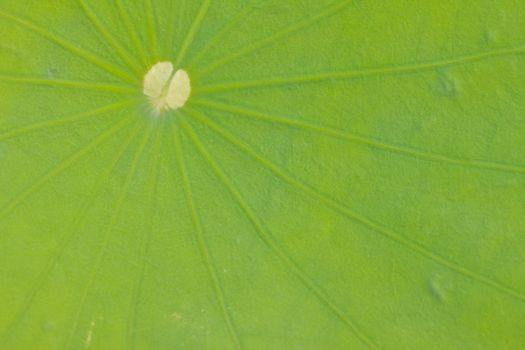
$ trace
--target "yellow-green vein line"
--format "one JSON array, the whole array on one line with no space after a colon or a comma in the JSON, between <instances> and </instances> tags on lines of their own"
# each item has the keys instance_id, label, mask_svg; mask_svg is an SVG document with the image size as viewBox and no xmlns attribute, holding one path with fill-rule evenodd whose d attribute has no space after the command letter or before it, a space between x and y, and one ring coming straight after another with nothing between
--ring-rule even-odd
<instances>
[{"instance_id":1,"label":"yellow-green vein line","mask_svg":"<svg viewBox=\"0 0 525 350\"><path fill-rule=\"evenodd\" d=\"M222 92L242 89L261 88L277 86L342 80L351 79L359 79L376 76L380 77L387 76L393 76L407 74L412 74L447 67L461 65L485 60L493 58L520 55L525 54L525 47L523 46L504 48L457 57L439 60L409 64L405 65L358 69L359 70L339 71L299 75L291 77L280 77L251 81L246 81L228 82L206 85L199 88L199 92L204 93Z\"/></svg>"},{"instance_id":2,"label":"yellow-green vein line","mask_svg":"<svg viewBox=\"0 0 525 350\"><path fill-rule=\"evenodd\" d=\"M302 271L292 258L277 244L272 234L265 229L260 219L246 202L237 188L232 182L217 162L206 149L193 129L186 121L182 120L181 124L199 152L236 201L240 208L245 214L247 218L253 226L258 236L265 245L272 250L279 259L304 285L324 305L342 322L346 325L353 334L365 345L370 348L376 348L375 344L358 327L326 294L320 287L316 285L306 273Z\"/></svg>"},{"instance_id":3,"label":"yellow-green vein line","mask_svg":"<svg viewBox=\"0 0 525 350\"><path fill-rule=\"evenodd\" d=\"M100 91L105 91L122 94L132 94L136 90L130 87L115 85L107 83L89 82L75 81L59 79L55 79L37 78L18 76L4 75L0 75L0 82L5 82L19 84L24 84L38 86L60 87L82 89Z\"/></svg>"},{"instance_id":4,"label":"yellow-green vein line","mask_svg":"<svg viewBox=\"0 0 525 350\"><path fill-rule=\"evenodd\" d=\"M228 22L213 38L209 40L203 48L192 58L191 62L189 62L189 66L192 67L200 61L204 56L213 46L216 43L221 39L229 32L233 29L233 27L249 13L253 8L256 2L252 0L246 5L244 7L235 17L228 21Z\"/></svg>"},{"instance_id":5,"label":"yellow-green vein line","mask_svg":"<svg viewBox=\"0 0 525 350\"><path fill-rule=\"evenodd\" d=\"M108 112L117 111L126 107L135 102L135 99L115 103L96 109L74 115L69 117L57 118L50 118L47 120L20 127L12 130L8 130L0 134L0 141L2 141L23 135L43 129L61 126L80 121L89 118L96 117Z\"/></svg>"},{"instance_id":6,"label":"yellow-green vein line","mask_svg":"<svg viewBox=\"0 0 525 350\"><path fill-rule=\"evenodd\" d=\"M146 9L147 25L147 29L151 50L152 56L153 54L154 61L158 59L159 54L158 53L158 46L157 29L156 31L157 26L155 23L155 10L152 4L152 0L146 0L145 3Z\"/></svg>"},{"instance_id":7,"label":"yellow-green vein line","mask_svg":"<svg viewBox=\"0 0 525 350\"><path fill-rule=\"evenodd\" d=\"M126 64L128 65L131 70L137 74L141 74L143 69L131 56L126 49L121 46L111 34L106 27L102 22L86 3L85 0L79 0L80 5L85 14L99 32Z\"/></svg>"},{"instance_id":8,"label":"yellow-green vein line","mask_svg":"<svg viewBox=\"0 0 525 350\"><path fill-rule=\"evenodd\" d=\"M279 116L230 105L214 102L207 100L192 100L192 104L198 105L233 114L288 126L322 134L335 138L361 144L373 148L383 151L390 152L419 159L468 167L492 170L513 173L525 174L525 167L516 165L500 163L489 161L461 158L413 148L405 146L392 144L354 133L350 132L342 131L329 127L294 119Z\"/></svg>"},{"instance_id":9,"label":"yellow-green vein line","mask_svg":"<svg viewBox=\"0 0 525 350\"><path fill-rule=\"evenodd\" d=\"M90 63L123 80L132 84L136 84L136 79L131 75L117 66L92 53L81 48L71 43L59 36L38 25L2 10L0 10L0 16L5 18L43 37Z\"/></svg>"},{"instance_id":10,"label":"yellow-green vein line","mask_svg":"<svg viewBox=\"0 0 525 350\"><path fill-rule=\"evenodd\" d=\"M131 121L127 119L122 119L112 127L84 146L72 155L57 165L45 175L35 182L28 188L17 195L0 211L0 218L2 218L10 212L30 196L39 190L40 188L67 169L77 161L88 154L94 149L126 126Z\"/></svg>"},{"instance_id":11,"label":"yellow-green vein line","mask_svg":"<svg viewBox=\"0 0 525 350\"><path fill-rule=\"evenodd\" d=\"M111 163L106 172L100 173L95 184L90 192L90 194L79 208L70 224L63 235L58 241L60 244L45 265L40 278L35 282L22 305L11 322L6 326L1 338L4 347L10 342L16 334L16 331L36 298L39 291L41 291L46 282L51 276L52 272L59 260L64 254L68 246L79 233L81 224L87 213L92 206L98 194L105 183L126 151L141 129L137 125L123 144L123 146L119 149L115 158Z\"/></svg>"},{"instance_id":12,"label":"yellow-green vein line","mask_svg":"<svg viewBox=\"0 0 525 350\"><path fill-rule=\"evenodd\" d=\"M351 4L352 0L344 0L332 5L311 17L300 21L292 25L269 36L254 42L237 50L209 65L198 72L199 76L207 75L218 68L248 54L260 49L281 39L291 34L308 27L322 20L339 12Z\"/></svg>"},{"instance_id":13,"label":"yellow-green vein line","mask_svg":"<svg viewBox=\"0 0 525 350\"><path fill-rule=\"evenodd\" d=\"M101 243L101 247L98 252L89 274L87 282L79 302L65 345L65 349L69 349L80 320L82 311L87 300L87 298L100 268L100 265L109 247L114 231L115 226L120 216L122 210L133 178L136 174L136 171L152 131L151 127L145 132L134 156L124 183L119 192L108 226L103 235L103 239Z\"/></svg>"},{"instance_id":14,"label":"yellow-green vein line","mask_svg":"<svg viewBox=\"0 0 525 350\"><path fill-rule=\"evenodd\" d=\"M136 341L140 299L144 283L144 279L146 272L146 264L153 237L155 232L156 224L158 200L159 170L163 137L164 133L157 128L155 136L155 144L151 153L154 158L151 174L148 182L152 185L151 192L150 220L148 224L149 232L144 233L141 246L144 246L142 254L142 262L137 274L135 285L134 294L132 301L128 327L129 348L134 349L138 346Z\"/></svg>"},{"instance_id":15,"label":"yellow-green vein line","mask_svg":"<svg viewBox=\"0 0 525 350\"><path fill-rule=\"evenodd\" d=\"M203 258L211 280L216 298L219 304L220 309L228 331L232 340L234 348L242 349L241 342L226 303L226 299L217 273L217 269L214 263L205 238L202 226L195 202L193 193L187 171L182 148L182 144L178 130L174 127L174 142L175 152L179 168L181 172L187 202L190 208L192 218L200 251Z\"/></svg>"},{"instance_id":16,"label":"yellow-green vein line","mask_svg":"<svg viewBox=\"0 0 525 350\"><path fill-rule=\"evenodd\" d=\"M131 19L124 5L121 0L116 0L117 9L121 20L127 32L130 39L135 47L137 53L142 61L143 65L148 65L150 63L146 55L145 50L141 43L141 40L137 33L138 28L134 27L132 23Z\"/></svg>"},{"instance_id":17,"label":"yellow-green vein line","mask_svg":"<svg viewBox=\"0 0 525 350\"><path fill-rule=\"evenodd\" d=\"M500 292L523 302L525 302L525 295L492 279L488 278L437 254L426 247L422 244L384 227L365 217L359 214L325 194L321 193L309 185L297 180L287 173L277 165L260 155L248 145L241 141L223 128L206 117L194 111L191 115L217 133L230 143L251 157L261 165L269 170L287 183L292 187L319 201L328 207L354 221L358 222L384 237L393 241L417 254L433 261L474 281L484 284Z\"/></svg>"},{"instance_id":18,"label":"yellow-green vein line","mask_svg":"<svg viewBox=\"0 0 525 350\"><path fill-rule=\"evenodd\" d=\"M210 0L204 0L197 14L194 19L192 24L187 34L186 35L182 45L176 58L174 64L175 67L179 67L185 56L189 48L193 42L196 35L199 30L202 23L210 6L211 2Z\"/></svg>"}]
</instances>

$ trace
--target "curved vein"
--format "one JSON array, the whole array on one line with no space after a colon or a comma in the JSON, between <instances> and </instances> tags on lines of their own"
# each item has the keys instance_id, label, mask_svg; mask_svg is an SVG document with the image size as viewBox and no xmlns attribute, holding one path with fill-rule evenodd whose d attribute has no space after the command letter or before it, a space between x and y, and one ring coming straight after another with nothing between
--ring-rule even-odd
<instances>
[{"instance_id":1,"label":"curved vein","mask_svg":"<svg viewBox=\"0 0 525 350\"><path fill-rule=\"evenodd\" d=\"M0 75L0 82L4 82L20 84L24 84L38 86L63 87L82 89L91 90L112 92L122 94L130 94L135 92L135 89L128 87L105 83L89 82L75 81L59 79L53 79L35 78L19 76Z\"/></svg>"},{"instance_id":2,"label":"curved vein","mask_svg":"<svg viewBox=\"0 0 525 350\"><path fill-rule=\"evenodd\" d=\"M468 64L498 57L505 57L525 54L525 47L522 45L515 47L511 47L494 50L463 56L439 60L415 63L405 65L391 66L344 71L339 71L311 74L306 74L290 77L281 77L250 81L227 82L207 85L200 87L198 92L209 93L229 91L242 89L261 88L277 86L300 84L304 84L327 81L332 81L352 79L360 79L375 76L392 76L417 73L447 67Z\"/></svg>"},{"instance_id":3,"label":"curved vein","mask_svg":"<svg viewBox=\"0 0 525 350\"><path fill-rule=\"evenodd\" d=\"M134 27L130 18L121 0L116 0L115 2L117 6L117 10L120 18L127 32L128 36L131 40L136 49L136 51L140 57L144 65L148 65L148 59L146 55L145 50L141 44L141 40L137 33L137 28Z\"/></svg>"},{"instance_id":4,"label":"curved vein","mask_svg":"<svg viewBox=\"0 0 525 350\"><path fill-rule=\"evenodd\" d=\"M205 46L194 56L189 64L191 68L200 61L204 56L213 46L217 42L224 37L227 33L231 31L240 20L244 19L247 14L253 9L256 3L252 0L235 16L235 17L229 20L227 24L222 27L218 33L211 39L207 42Z\"/></svg>"},{"instance_id":5,"label":"curved vein","mask_svg":"<svg viewBox=\"0 0 525 350\"><path fill-rule=\"evenodd\" d=\"M217 269L210 253L208 245L205 238L200 218L195 203L194 196L189 179L185 161L183 155L182 144L178 130L174 128L174 141L175 153L180 171L182 176L182 181L184 185L186 200L189 205L193 222L196 232L196 236L200 252L203 258L214 289L215 296L217 300L229 334L236 349L242 349L242 347L239 336L227 307L226 300L217 272Z\"/></svg>"},{"instance_id":6,"label":"curved vein","mask_svg":"<svg viewBox=\"0 0 525 350\"><path fill-rule=\"evenodd\" d=\"M130 120L126 119L122 119L112 127L106 131L102 133L92 141L84 146L68 158L61 162L45 175L35 182L28 188L17 195L0 211L0 218L4 217L29 197L40 190L45 184L53 179L69 168L73 164L88 154L94 149L129 124Z\"/></svg>"},{"instance_id":7,"label":"curved vein","mask_svg":"<svg viewBox=\"0 0 525 350\"><path fill-rule=\"evenodd\" d=\"M306 288L344 324L349 328L349 329L362 343L370 348L377 348L374 344L357 326L326 294L320 287L315 284L312 280L278 244L273 236L264 226L260 219L246 202L240 192L213 157L209 153L192 128L187 122L182 121L182 126L194 144L196 148L209 165L212 170L228 190L248 219L254 228L258 236L264 243L279 259L302 283Z\"/></svg>"},{"instance_id":8,"label":"curved vein","mask_svg":"<svg viewBox=\"0 0 525 350\"><path fill-rule=\"evenodd\" d=\"M136 73L141 74L142 68L131 56L115 39L110 33L102 22L86 3L85 0L78 0L83 11L87 18L91 21L94 26L110 45L126 64Z\"/></svg>"},{"instance_id":9,"label":"curved vein","mask_svg":"<svg viewBox=\"0 0 525 350\"><path fill-rule=\"evenodd\" d=\"M51 32L46 29L35 24L30 21L9 13L3 10L0 10L0 16L5 18L21 26L22 27L31 31L67 50L95 66L99 67L112 75L132 84L136 84L136 79L128 73L117 66L109 62L90 52L80 48L59 36Z\"/></svg>"},{"instance_id":10,"label":"curved vein","mask_svg":"<svg viewBox=\"0 0 525 350\"><path fill-rule=\"evenodd\" d=\"M4 141L16 137L40 130L64 125L80 121L85 119L99 116L106 113L119 110L124 108L135 102L135 99L114 103L103 107L86 112L80 113L69 117L61 118L52 118L48 120L28 125L23 126L13 130L9 130L0 134L0 141Z\"/></svg>"},{"instance_id":11,"label":"curved vein","mask_svg":"<svg viewBox=\"0 0 525 350\"><path fill-rule=\"evenodd\" d=\"M100 265L105 255L111 241L114 232L114 228L118 221L121 212L128 194L132 179L136 174L137 167L151 134L151 126L143 137L136 151L124 183L119 192L117 198L108 226L103 235L103 238L100 249L96 257L83 292L77 308L69 335L65 344L65 348L69 349L70 345L80 321L81 314L90 291L100 268Z\"/></svg>"},{"instance_id":12,"label":"curved vein","mask_svg":"<svg viewBox=\"0 0 525 350\"><path fill-rule=\"evenodd\" d=\"M316 15L294 24L270 36L254 42L237 50L225 57L209 65L197 73L201 76L207 75L218 68L246 55L258 50L283 38L291 34L308 27L328 17L337 13L350 5L352 1L348 0L345 0L330 6Z\"/></svg>"},{"instance_id":13,"label":"curved vein","mask_svg":"<svg viewBox=\"0 0 525 350\"><path fill-rule=\"evenodd\" d=\"M522 302L525 302L525 295L490 278L486 277L471 270L435 253L422 244L393 231L361 215L325 194L320 192L311 186L296 179L290 175L284 170L274 163L259 154L252 148L212 121L208 118L196 112L192 112L191 115L243 152L287 183L292 187L312 198L319 201L328 207L346 217L367 227L373 231L397 243L401 246L417 254L433 261L474 281L481 283Z\"/></svg>"},{"instance_id":14,"label":"curved vein","mask_svg":"<svg viewBox=\"0 0 525 350\"><path fill-rule=\"evenodd\" d=\"M284 125L296 128L307 130L326 135L330 137L348 141L365 145L379 150L407 156L419 159L462 166L514 173L525 174L525 167L517 165L499 163L495 162L461 158L417 149L399 145L392 144L354 133L342 131L329 127L316 124L252 110L239 107L206 100L204 101L192 100L193 104L198 105L233 114Z\"/></svg>"},{"instance_id":15,"label":"curved vein","mask_svg":"<svg viewBox=\"0 0 525 350\"><path fill-rule=\"evenodd\" d=\"M28 311L36 299L38 292L42 290L47 280L51 277L51 273L60 259L65 253L69 245L80 232L80 226L82 223L82 219L86 217L86 214L92 206L98 194L113 172L116 166L140 130L140 125L137 125L117 153L116 157L110 164L107 171L100 173L93 188L90 192L92 195L86 199L75 214L73 219L63 235L58 241L62 243L56 250L45 264L44 270L40 273L41 277L37 281L31 288L23 304L16 313L12 321L8 323L1 337L2 344L6 345L14 336L16 331L25 317Z\"/></svg>"},{"instance_id":16,"label":"curved vein","mask_svg":"<svg viewBox=\"0 0 525 350\"><path fill-rule=\"evenodd\" d=\"M176 58L174 64L175 67L178 67L184 58L196 35L199 30L204 19L207 13L211 3L211 0L204 0L198 11L188 32L186 35L182 45Z\"/></svg>"}]
</instances>

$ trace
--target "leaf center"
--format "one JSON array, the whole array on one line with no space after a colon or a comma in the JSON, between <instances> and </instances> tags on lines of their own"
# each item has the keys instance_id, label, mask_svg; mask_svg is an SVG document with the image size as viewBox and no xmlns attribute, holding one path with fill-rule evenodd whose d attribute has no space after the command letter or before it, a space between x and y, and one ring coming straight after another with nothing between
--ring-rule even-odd
<instances>
[{"instance_id":1,"label":"leaf center","mask_svg":"<svg viewBox=\"0 0 525 350\"><path fill-rule=\"evenodd\" d=\"M143 93L149 100L155 112L159 113L163 111L174 110L183 107L189 98L191 93L191 84L188 73L182 69L177 70L173 75L174 68L172 62L158 62L146 73L144 80Z\"/></svg>"}]
</instances>

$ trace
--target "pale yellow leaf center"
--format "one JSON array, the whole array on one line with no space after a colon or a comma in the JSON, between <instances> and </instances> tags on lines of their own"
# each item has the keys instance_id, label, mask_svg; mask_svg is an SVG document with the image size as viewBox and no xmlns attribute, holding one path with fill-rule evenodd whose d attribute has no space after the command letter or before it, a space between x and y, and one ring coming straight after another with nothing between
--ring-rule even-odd
<instances>
[{"instance_id":1,"label":"pale yellow leaf center","mask_svg":"<svg viewBox=\"0 0 525 350\"><path fill-rule=\"evenodd\" d=\"M148 71L144 78L144 83L143 90L144 94L149 100L155 112L160 113L161 111L174 110L183 107L189 98L191 93L191 83L187 72L182 69L177 70L173 75L174 68L171 62L158 62Z\"/></svg>"}]
</instances>

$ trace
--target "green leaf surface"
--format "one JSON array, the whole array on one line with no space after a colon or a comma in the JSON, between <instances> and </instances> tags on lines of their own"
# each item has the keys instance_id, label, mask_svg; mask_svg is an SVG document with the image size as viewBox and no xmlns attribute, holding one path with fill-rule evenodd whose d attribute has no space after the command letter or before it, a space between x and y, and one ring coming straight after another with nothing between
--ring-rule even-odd
<instances>
[{"instance_id":1,"label":"green leaf surface","mask_svg":"<svg viewBox=\"0 0 525 350\"><path fill-rule=\"evenodd\" d=\"M522 349L525 342L525 28L525 3L521 0L352 0L138 0L25 0L0 0L0 349ZM142 77L158 61L168 61L189 72L193 90L185 107L156 116L142 92Z\"/></svg>"}]
</instances>

